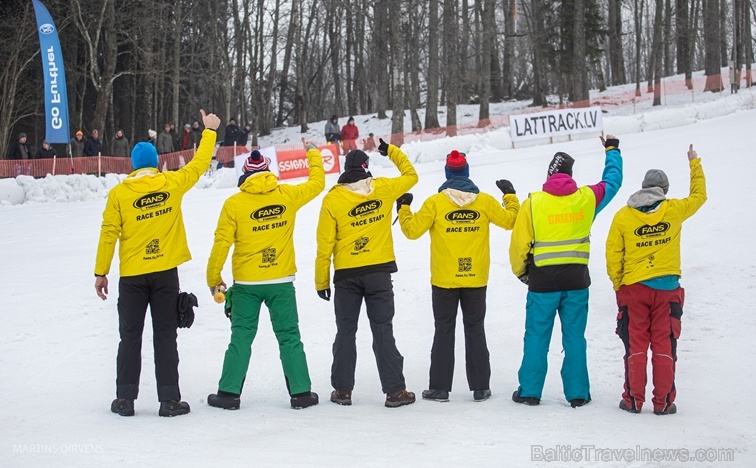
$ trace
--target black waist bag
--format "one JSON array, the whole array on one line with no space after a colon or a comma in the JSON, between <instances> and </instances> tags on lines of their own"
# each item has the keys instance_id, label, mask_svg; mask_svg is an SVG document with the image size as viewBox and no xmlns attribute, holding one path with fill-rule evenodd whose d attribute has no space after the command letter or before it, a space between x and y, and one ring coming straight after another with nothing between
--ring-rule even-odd
<instances>
[{"instance_id":1,"label":"black waist bag","mask_svg":"<svg viewBox=\"0 0 756 468\"><path fill-rule=\"evenodd\" d=\"M181 292L178 297L178 328L190 328L194 321L195 315L193 308L198 306L198 302L197 298L193 293Z\"/></svg>"}]
</instances>

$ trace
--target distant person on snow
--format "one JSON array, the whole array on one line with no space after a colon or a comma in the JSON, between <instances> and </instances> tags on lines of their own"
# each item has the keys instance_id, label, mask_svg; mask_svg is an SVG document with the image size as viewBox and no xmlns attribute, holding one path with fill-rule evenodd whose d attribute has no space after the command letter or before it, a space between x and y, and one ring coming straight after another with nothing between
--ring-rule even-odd
<instances>
[{"instance_id":1,"label":"distant person on snow","mask_svg":"<svg viewBox=\"0 0 756 468\"><path fill-rule=\"evenodd\" d=\"M331 116L330 120L326 122L324 132L326 141L329 143L338 143L342 139L341 135L341 131L338 122L338 116L334 114Z\"/></svg>"},{"instance_id":2,"label":"distant person on snow","mask_svg":"<svg viewBox=\"0 0 756 468\"><path fill-rule=\"evenodd\" d=\"M141 368L141 349L146 310L149 304L152 317L153 340L157 391L160 403L159 416L180 416L191 411L188 403L181 401L178 370L179 357L177 346L179 279L177 266L191 259L187 243L181 207L183 197L196 183L209 166L220 121L214 114L205 115L201 110L205 127L202 144L189 164L175 172L158 172L158 155L155 147L145 142L134 145L131 155L134 171L121 182L110 190L104 211L94 272L96 293L103 300L107 300L109 272L117 241L119 243L120 271L118 307L120 341L117 358L116 398L111 405L111 411L122 416L134 416L134 400L138 397Z\"/></svg>"},{"instance_id":3,"label":"distant person on snow","mask_svg":"<svg viewBox=\"0 0 756 468\"><path fill-rule=\"evenodd\" d=\"M369 133L368 137L364 139L363 151L367 152L370 151L374 151L376 150L376 146L374 138L373 132Z\"/></svg>"},{"instance_id":4,"label":"distant person on snow","mask_svg":"<svg viewBox=\"0 0 756 468\"><path fill-rule=\"evenodd\" d=\"M491 368L485 332L486 298L490 264L489 227L491 223L508 230L513 229L520 205L511 182L503 179L495 182L503 194L502 203L480 190L469 178L469 165L464 154L454 150L446 158L445 174L447 180L438 188L438 193L428 198L414 215L409 207L413 199L412 194L406 193L397 200L397 209L402 231L408 239L417 239L430 230L432 304L435 332L431 354L429 389L422 393L423 399L446 402L452 389L455 359L454 343L458 308L462 310L465 341L466 373L469 387L475 401L485 401L491 396L490 383Z\"/></svg>"},{"instance_id":5,"label":"distant person on snow","mask_svg":"<svg viewBox=\"0 0 756 468\"><path fill-rule=\"evenodd\" d=\"M279 344L279 353L292 408L300 409L319 404L318 395L312 391L304 347L300 337L295 289L293 283L296 270L293 234L297 211L321 193L325 187L325 176L320 153L315 145L302 139L309 165L309 179L299 185L281 184L269 168L271 161L255 149L244 163L244 173L239 180L240 192L227 199L221 211L207 268L207 282L213 294L227 287L221 275L229 250L233 245L232 268L234 283L226 292L226 308L231 318L231 337L225 356L217 393L208 395L209 406L227 409L238 409L251 354L251 347L257 331L262 303L268 308L274 332Z\"/></svg>"},{"instance_id":6,"label":"distant person on snow","mask_svg":"<svg viewBox=\"0 0 756 468\"><path fill-rule=\"evenodd\" d=\"M129 157L131 150L131 146L128 139L124 135L123 130L119 129L116 133L113 142L113 156L122 157Z\"/></svg>"},{"instance_id":7,"label":"distant person on snow","mask_svg":"<svg viewBox=\"0 0 756 468\"><path fill-rule=\"evenodd\" d=\"M640 413L645 399L647 355L650 345L652 356L653 378L653 410L656 415L676 414L675 364L677 359L677 341L680 337L684 298L684 289L680 287L681 263L680 249L682 224L704 204L707 198L704 173L696 152L691 144L687 153L690 169L690 194L685 199L667 199L669 183L666 173L657 169L648 170L642 183L642 189L632 195L625 206L616 213L610 228L606 244L606 257L607 271L616 292L618 311L616 332L622 340L625 348L625 383L620 408L631 413Z\"/></svg>"},{"instance_id":8,"label":"distant person on snow","mask_svg":"<svg viewBox=\"0 0 756 468\"><path fill-rule=\"evenodd\" d=\"M80 130L76 130L75 137L70 140L69 145L69 155L73 157L80 157L84 155L84 148L85 142L83 138L83 132Z\"/></svg>"},{"instance_id":9,"label":"distant person on snow","mask_svg":"<svg viewBox=\"0 0 756 468\"><path fill-rule=\"evenodd\" d=\"M57 152L53 149L47 141L43 141L41 147L36 154L35 159L51 159L55 157Z\"/></svg>"},{"instance_id":10,"label":"distant person on snow","mask_svg":"<svg viewBox=\"0 0 756 468\"><path fill-rule=\"evenodd\" d=\"M622 184L622 162L618 139L609 134L606 140L601 136L606 156L601 182L580 188L572 177L573 158L564 152L557 152L548 167L547 178L542 191L531 193L523 202L511 237L509 253L512 272L524 283L528 285L523 356L518 374L519 386L512 396L513 401L528 405L539 405L547 370L547 358L555 317L558 312L561 324L564 355L561 373L564 395L573 408L585 405L591 401L585 333L587 323L590 279L588 267L590 246L590 231L596 215L613 199Z\"/></svg>"},{"instance_id":11,"label":"distant person on snow","mask_svg":"<svg viewBox=\"0 0 756 468\"><path fill-rule=\"evenodd\" d=\"M165 154L170 153L174 151L173 141L173 137L171 131L170 124L166 123L164 126L164 131L160 133L157 139L157 150L158 154Z\"/></svg>"},{"instance_id":12,"label":"distant person on snow","mask_svg":"<svg viewBox=\"0 0 756 468\"><path fill-rule=\"evenodd\" d=\"M99 138L99 131L93 128L91 137L87 140L84 146L83 152L85 156L98 156L102 151L102 144Z\"/></svg>"},{"instance_id":13,"label":"distant person on snow","mask_svg":"<svg viewBox=\"0 0 756 468\"><path fill-rule=\"evenodd\" d=\"M239 144L242 132L237 125L235 119L231 117L227 126L225 127L224 140L223 146L232 147Z\"/></svg>"},{"instance_id":14,"label":"distant person on snow","mask_svg":"<svg viewBox=\"0 0 756 468\"><path fill-rule=\"evenodd\" d=\"M359 137L359 130L355 123L354 118L350 116L347 123L341 130L341 137L343 144L343 152L347 153L352 150L358 150L356 141Z\"/></svg>"}]
</instances>

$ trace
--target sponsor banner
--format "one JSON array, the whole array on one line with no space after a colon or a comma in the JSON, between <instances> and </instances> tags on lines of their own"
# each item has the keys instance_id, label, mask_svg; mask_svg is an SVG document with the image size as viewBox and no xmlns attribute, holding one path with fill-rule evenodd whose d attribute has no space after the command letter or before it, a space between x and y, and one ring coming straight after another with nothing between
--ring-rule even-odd
<instances>
[{"instance_id":1,"label":"sponsor banner","mask_svg":"<svg viewBox=\"0 0 756 468\"><path fill-rule=\"evenodd\" d=\"M510 134L513 142L547 138L577 134L592 133L599 133L603 132L602 113L600 107L591 107L589 108L575 108L516 115L510 115Z\"/></svg>"},{"instance_id":2,"label":"sponsor banner","mask_svg":"<svg viewBox=\"0 0 756 468\"><path fill-rule=\"evenodd\" d=\"M57 31L51 16L43 4L37 0L33 0L41 49L42 67L44 79L45 112L46 130L45 140L51 143L69 143L69 125L67 101L67 91L62 52Z\"/></svg>"},{"instance_id":3,"label":"sponsor banner","mask_svg":"<svg viewBox=\"0 0 756 468\"><path fill-rule=\"evenodd\" d=\"M309 167L306 155L306 150L302 149L279 151L277 154L277 167L280 179L287 179L301 177L307 177L309 172ZM339 160L338 155L339 153L337 145L327 145L319 146L323 161L324 170L326 174L336 173L340 172Z\"/></svg>"},{"instance_id":4,"label":"sponsor banner","mask_svg":"<svg viewBox=\"0 0 756 468\"><path fill-rule=\"evenodd\" d=\"M263 156L269 158L271 162L269 166L270 171L280 177L277 165L277 153L275 145L274 146L257 149ZM237 176L237 180L243 173L243 168L245 160L251 155L251 150L234 157L234 166Z\"/></svg>"}]
</instances>

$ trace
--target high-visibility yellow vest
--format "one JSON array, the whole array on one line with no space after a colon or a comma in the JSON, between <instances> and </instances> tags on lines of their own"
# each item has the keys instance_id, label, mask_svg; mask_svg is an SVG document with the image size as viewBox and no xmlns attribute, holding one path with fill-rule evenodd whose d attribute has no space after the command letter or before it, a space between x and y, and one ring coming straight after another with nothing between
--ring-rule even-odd
<instances>
[{"instance_id":1,"label":"high-visibility yellow vest","mask_svg":"<svg viewBox=\"0 0 756 468\"><path fill-rule=\"evenodd\" d=\"M533 256L534 263L538 267L569 264L588 264L590 247L590 230L594 219L596 204L595 193L587 186L583 186L570 196L557 196L544 192L530 193L531 209L534 233Z\"/></svg>"}]
</instances>

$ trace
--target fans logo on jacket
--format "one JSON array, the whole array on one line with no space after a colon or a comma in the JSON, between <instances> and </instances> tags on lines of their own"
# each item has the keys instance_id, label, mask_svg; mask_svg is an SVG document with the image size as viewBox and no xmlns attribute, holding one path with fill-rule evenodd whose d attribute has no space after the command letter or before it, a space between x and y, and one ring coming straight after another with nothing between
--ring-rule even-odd
<instances>
[{"instance_id":1,"label":"fans logo on jacket","mask_svg":"<svg viewBox=\"0 0 756 468\"><path fill-rule=\"evenodd\" d=\"M143 196L139 198L133 203L133 207L140 210L145 211L154 209L163 206L170 197L170 193L166 192L155 192Z\"/></svg>"},{"instance_id":2,"label":"fans logo on jacket","mask_svg":"<svg viewBox=\"0 0 756 468\"><path fill-rule=\"evenodd\" d=\"M666 222L661 222L652 226L650 225L644 225L635 229L634 234L638 237L644 238L653 237L657 237L664 236L670 228L670 224Z\"/></svg>"},{"instance_id":3,"label":"fans logo on jacket","mask_svg":"<svg viewBox=\"0 0 756 468\"><path fill-rule=\"evenodd\" d=\"M373 213L379 209L382 205L382 200L371 200L359 204L349 211L348 215L351 217L361 217L366 216Z\"/></svg>"},{"instance_id":4,"label":"fans logo on jacket","mask_svg":"<svg viewBox=\"0 0 756 468\"><path fill-rule=\"evenodd\" d=\"M281 218L286 209L285 205L270 205L261 208L255 211L250 214L250 218L259 222L267 222L272 220Z\"/></svg>"},{"instance_id":5,"label":"fans logo on jacket","mask_svg":"<svg viewBox=\"0 0 756 468\"><path fill-rule=\"evenodd\" d=\"M480 213L476 211L472 210L456 210L448 213L445 217L446 220L450 222L455 224L460 223L471 223L475 221L480 218Z\"/></svg>"}]
</instances>

